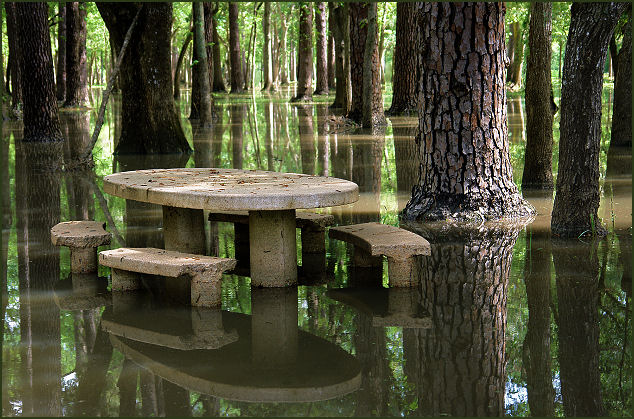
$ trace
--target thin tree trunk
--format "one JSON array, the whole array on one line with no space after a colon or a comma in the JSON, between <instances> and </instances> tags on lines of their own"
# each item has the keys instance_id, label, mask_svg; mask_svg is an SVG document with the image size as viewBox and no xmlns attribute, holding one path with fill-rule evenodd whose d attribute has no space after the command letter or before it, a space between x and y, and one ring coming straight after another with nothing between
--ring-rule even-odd
<instances>
[{"instance_id":1,"label":"thin tree trunk","mask_svg":"<svg viewBox=\"0 0 634 419\"><path fill-rule=\"evenodd\" d=\"M59 18L57 44L58 42L57 59L56 86L56 96L58 101L64 101L66 93L66 7L64 2L58 2L58 10Z\"/></svg>"},{"instance_id":2,"label":"thin tree trunk","mask_svg":"<svg viewBox=\"0 0 634 419\"><path fill-rule=\"evenodd\" d=\"M70 2L66 4L66 67L67 71L66 88L66 97L63 107L73 107L84 106L88 103L87 70L86 38L87 36L87 24L86 19L87 13L85 4L77 2Z\"/></svg>"},{"instance_id":3,"label":"thin tree trunk","mask_svg":"<svg viewBox=\"0 0 634 419\"><path fill-rule=\"evenodd\" d=\"M555 198L551 222L552 234L563 237L576 237L587 232L603 236L606 232L598 218L598 209L600 200L599 179L599 164L601 125L601 102L603 82L602 75L610 38L619 18L628 5L624 3L573 3L571 10L571 20L563 71L561 102L559 154L559 163Z\"/></svg>"},{"instance_id":4,"label":"thin tree trunk","mask_svg":"<svg viewBox=\"0 0 634 419\"><path fill-rule=\"evenodd\" d=\"M282 18L281 21L281 27L282 35L280 41L280 63L281 73L280 75L281 85L289 85L289 68L288 70L289 64L287 49L287 38L289 25L287 19ZM292 14L293 9L295 5L291 5L291 10L288 14Z\"/></svg>"},{"instance_id":5,"label":"thin tree trunk","mask_svg":"<svg viewBox=\"0 0 634 419\"><path fill-rule=\"evenodd\" d=\"M328 23L328 27L327 52L327 60L328 82L329 90L335 90L335 42L333 33L333 29L335 24L334 18L331 11L330 5L329 4Z\"/></svg>"},{"instance_id":6,"label":"thin tree trunk","mask_svg":"<svg viewBox=\"0 0 634 419\"><path fill-rule=\"evenodd\" d=\"M263 74L262 85L263 83L262 91L269 91L273 89L272 60L272 48L270 20L271 20L270 6L270 2L264 2L264 13L262 19L264 41L263 39L262 61Z\"/></svg>"},{"instance_id":7,"label":"thin tree trunk","mask_svg":"<svg viewBox=\"0 0 634 419\"><path fill-rule=\"evenodd\" d=\"M240 43L239 22L238 24L239 15L238 4L235 2L229 2L229 15L230 49L231 71L231 93L242 93L244 90L244 80L241 63Z\"/></svg>"},{"instance_id":8,"label":"thin tree trunk","mask_svg":"<svg viewBox=\"0 0 634 419\"><path fill-rule=\"evenodd\" d=\"M509 49L508 56L510 61L507 76L507 82L515 89L521 88L521 73L523 61L524 48L523 33L520 22L513 22L511 25L511 35L509 38Z\"/></svg>"},{"instance_id":9,"label":"thin tree trunk","mask_svg":"<svg viewBox=\"0 0 634 419\"><path fill-rule=\"evenodd\" d=\"M193 47L195 64L192 70L195 75L194 79L196 83L192 87L192 92L191 109L189 119L197 119L201 125L211 124L212 110L210 84L209 67L207 59L207 52L205 34L205 20L203 2L193 2L194 35L194 45Z\"/></svg>"},{"instance_id":10,"label":"thin tree trunk","mask_svg":"<svg viewBox=\"0 0 634 419\"><path fill-rule=\"evenodd\" d=\"M367 22L369 4L363 3L349 3L350 29L350 50L348 55L350 66L350 77L352 89L352 100L350 110L347 117L357 122L361 122L363 113L363 81L365 49L368 30Z\"/></svg>"},{"instance_id":11,"label":"thin tree trunk","mask_svg":"<svg viewBox=\"0 0 634 419\"><path fill-rule=\"evenodd\" d=\"M405 2L397 2L396 33L396 39L393 58L393 77L392 84L393 88L392 103L388 113L391 115L410 114L415 112L417 103L416 92L419 66L417 64L417 55L412 51L417 51L418 44L418 36L417 32L419 27L417 20L418 12L421 7L421 3Z\"/></svg>"},{"instance_id":12,"label":"thin tree trunk","mask_svg":"<svg viewBox=\"0 0 634 419\"><path fill-rule=\"evenodd\" d=\"M334 40L335 56L335 65L336 81L335 98L331 107L334 109L342 109L342 114L347 115L350 105L348 93L349 80L350 76L348 67L349 57L346 53L344 34L349 32L349 17L345 9L349 6L331 2L329 5L329 10L333 23L331 26Z\"/></svg>"},{"instance_id":13,"label":"thin tree trunk","mask_svg":"<svg viewBox=\"0 0 634 419\"><path fill-rule=\"evenodd\" d=\"M219 9L219 2L215 2L215 6L211 15L212 27L212 40L213 44L212 48L213 64L213 75L212 92L226 92L226 89L222 74L221 63L220 41L217 29L217 22L216 15Z\"/></svg>"},{"instance_id":14,"label":"thin tree trunk","mask_svg":"<svg viewBox=\"0 0 634 419\"><path fill-rule=\"evenodd\" d=\"M312 24L313 16L312 3L301 2L299 5L299 24L298 39L297 43L298 47L298 58L297 63L299 72L297 86L297 95L290 101L307 101L312 100L312 69L313 53L312 49L313 39L313 31Z\"/></svg>"},{"instance_id":15,"label":"thin tree trunk","mask_svg":"<svg viewBox=\"0 0 634 419\"><path fill-rule=\"evenodd\" d=\"M315 30L317 35L316 40L316 87L314 95L328 95L328 69L327 42L328 38L327 33L327 25L326 6L325 2L317 2L315 5Z\"/></svg>"},{"instance_id":16,"label":"thin tree trunk","mask_svg":"<svg viewBox=\"0 0 634 419\"><path fill-rule=\"evenodd\" d=\"M529 52L527 63L525 96L527 117L525 160L522 182L522 189L553 189L552 160L553 132L553 119L554 115L552 104L551 59L552 3L530 3Z\"/></svg>"},{"instance_id":17,"label":"thin tree trunk","mask_svg":"<svg viewBox=\"0 0 634 419\"><path fill-rule=\"evenodd\" d=\"M19 34L22 32L21 28L17 25L16 18L17 20L15 8L17 3L11 2L5 2L5 6L7 18L7 34L9 50L9 54L8 77L10 73L11 87L11 116L14 117L20 114L23 100L23 95L21 77L21 55Z\"/></svg>"},{"instance_id":18,"label":"thin tree trunk","mask_svg":"<svg viewBox=\"0 0 634 419\"><path fill-rule=\"evenodd\" d=\"M191 30L187 35L184 41L179 54L174 75L173 84L174 82L174 89L173 96L175 100L179 100L181 92L180 93L181 87L181 70L185 55L188 47L193 38Z\"/></svg>"},{"instance_id":19,"label":"thin tree trunk","mask_svg":"<svg viewBox=\"0 0 634 419\"><path fill-rule=\"evenodd\" d=\"M380 75L380 60L378 40L377 21L377 3L370 3L368 6L366 43L364 52L363 75L363 91L362 126L370 128L386 124L383 106Z\"/></svg>"}]
</instances>

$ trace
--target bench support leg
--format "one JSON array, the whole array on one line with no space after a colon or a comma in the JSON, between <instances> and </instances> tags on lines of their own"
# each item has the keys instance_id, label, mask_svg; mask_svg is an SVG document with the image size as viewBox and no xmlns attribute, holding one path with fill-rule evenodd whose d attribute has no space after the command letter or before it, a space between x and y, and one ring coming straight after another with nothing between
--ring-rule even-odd
<instances>
[{"instance_id":1,"label":"bench support leg","mask_svg":"<svg viewBox=\"0 0 634 419\"><path fill-rule=\"evenodd\" d=\"M140 278L138 273L122 270L114 268L111 268L112 286L112 291L128 291L140 289L142 288L142 282Z\"/></svg>"},{"instance_id":2,"label":"bench support leg","mask_svg":"<svg viewBox=\"0 0 634 419\"><path fill-rule=\"evenodd\" d=\"M382 256L372 256L369 252L358 247L354 245L353 258L353 265L356 267L370 267L375 268L382 267Z\"/></svg>"},{"instance_id":3,"label":"bench support leg","mask_svg":"<svg viewBox=\"0 0 634 419\"><path fill-rule=\"evenodd\" d=\"M199 254L204 255L206 252L205 240L204 219L203 210L197 209L191 209L163 206L163 232L165 249L179 251L185 253Z\"/></svg>"},{"instance_id":4,"label":"bench support leg","mask_svg":"<svg viewBox=\"0 0 634 419\"><path fill-rule=\"evenodd\" d=\"M220 272L212 276L204 276L199 275L191 278L191 305L197 307L221 307L221 279L222 273Z\"/></svg>"},{"instance_id":5,"label":"bench support leg","mask_svg":"<svg viewBox=\"0 0 634 419\"><path fill-rule=\"evenodd\" d=\"M418 277L415 274L415 257L411 257L402 259L399 259L388 257L388 265L389 287L411 287L417 285L418 281Z\"/></svg>"},{"instance_id":6,"label":"bench support leg","mask_svg":"<svg viewBox=\"0 0 634 419\"><path fill-rule=\"evenodd\" d=\"M71 273L92 273L97 272L98 268L97 259L97 248L91 247L86 248L70 247L71 267Z\"/></svg>"},{"instance_id":7,"label":"bench support leg","mask_svg":"<svg viewBox=\"0 0 634 419\"><path fill-rule=\"evenodd\" d=\"M284 210L280 211L249 211L250 272L251 276L251 285L257 287L283 287L297 284L297 259L295 210Z\"/></svg>"}]
</instances>

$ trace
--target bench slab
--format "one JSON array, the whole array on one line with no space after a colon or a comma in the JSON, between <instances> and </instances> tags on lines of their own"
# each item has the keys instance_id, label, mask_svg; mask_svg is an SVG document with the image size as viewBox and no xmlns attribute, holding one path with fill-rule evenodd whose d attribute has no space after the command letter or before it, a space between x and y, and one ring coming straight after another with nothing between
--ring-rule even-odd
<instances>
[{"instance_id":1,"label":"bench slab","mask_svg":"<svg viewBox=\"0 0 634 419\"><path fill-rule=\"evenodd\" d=\"M238 261L231 259L184 253L153 248L121 248L99 252L99 264L121 270L153 275L172 277L178 277L182 275L189 275L194 276L204 272L215 271L220 273L233 269Z\"/></svg>"},{"instance_id":2,"label":"bench slab","mask_svg":"<svg viewBox=\"0 0 634 419\"><path fill-rule=\"evenodd\" d=\"M422 237L409 231L396 227L375 222L367 223L346 226L334 227L329 229L329 237L351 243L355 246L365 250L373 256L377 256L384 255L390 258L399 259L405 259L417 255L431 255L430 243Z\"/></svg>"}]
</instances>

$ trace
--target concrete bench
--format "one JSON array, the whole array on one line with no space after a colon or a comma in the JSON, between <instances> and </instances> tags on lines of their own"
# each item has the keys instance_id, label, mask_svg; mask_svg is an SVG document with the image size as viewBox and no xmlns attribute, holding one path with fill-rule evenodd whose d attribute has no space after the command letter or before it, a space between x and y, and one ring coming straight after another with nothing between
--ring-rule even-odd
<instances>
[{"instance_id":1,"label":"concrete bench","mask_svg":"<svg viewBox=\"0 0 634 419\"><path fill-rule=\"evenodd\" d=\"M334 224L334 215L303 211L296 211L296 228L301 228L302 254L313 253L320 253L325 252L325 228ZM226 222L233 223L235 228L235 234L236 248L240 245L248 243L249 228L248 230L249 216L248 211L215 211L210 213L208 219L213 222Z\"/></svg>"},{"instance_id":2,"label":"concrete bench","mask_svg":"<svg viewBox=\"0 0 634 419\"><path fill-rule=\"evenodd\" d=\"M101 222L91 221L86 220L84 221L72 221L59 223L51 228L51 239L54 246L66 246L70 248L71 262L71 273L90 273L97 272L97 247L110 244L111 238L111 234L105 230L105 224Z\"/></svg>"},{"instance_id":3,"label":"concrete bench","mask_svg":"<svg viewBox=\"0 0 634 419\"><path fill-rule=\"evenodd\" d=\"M380 265L380 257L383 255L387 257L388 265L389 285L396 287L416 286L416 279L413 275L415 258L416 255L430 255L431 251L429 242L419 235L397 227L372 222L367 223L329 228L329 238L345 241L354 245L353 263L357 266L375 266Z\"/></svg>"},{"instance_id":4,"label":"concrete bench","mask_svg":"<svg viewBox=\"0 0 634 419\"><path fill-rule=\"evenodd\" d=\"M191 288L191 305L203 307L217 307L221 305L221 278L223 272L233 269L237 260L176 252L153 248L121 248L99 252L99 264L112 268L112 291L124 291L138 289L142 287L140 279L135 273L155 275L178 278L183 277L189 277Z\"/></svg>"}]
</instances>

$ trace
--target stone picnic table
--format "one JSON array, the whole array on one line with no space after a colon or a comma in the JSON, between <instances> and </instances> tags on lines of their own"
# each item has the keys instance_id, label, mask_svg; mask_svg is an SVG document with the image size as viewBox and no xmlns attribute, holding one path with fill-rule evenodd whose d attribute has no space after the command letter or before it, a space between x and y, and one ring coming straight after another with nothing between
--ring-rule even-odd
<instances>
[{"instance_id":1,"label":"stone picnic table","mask_svg":"<svg viewBox=\"0 0 634 419\"><path fill-rule=\"evenodd\" d=\"M165 249L198 254L205 254L204 210L238 211L246 209L249 213L250 268L252 285L260 287L279 287L297 284L296 227L295 210L335 206L352 203L358 201L358 187L355 183L341 179L301 174L251 170L208 168L180 168L176 169L153 169L122 172L104 177L104 191L109 194L131 200L163 205L163 229Z\"/></svg>"}]
</instances>

